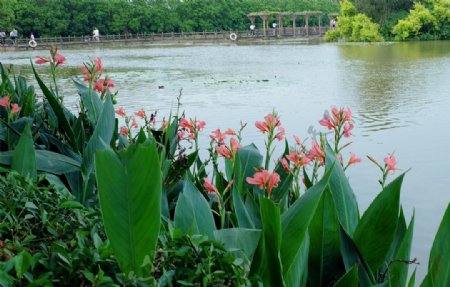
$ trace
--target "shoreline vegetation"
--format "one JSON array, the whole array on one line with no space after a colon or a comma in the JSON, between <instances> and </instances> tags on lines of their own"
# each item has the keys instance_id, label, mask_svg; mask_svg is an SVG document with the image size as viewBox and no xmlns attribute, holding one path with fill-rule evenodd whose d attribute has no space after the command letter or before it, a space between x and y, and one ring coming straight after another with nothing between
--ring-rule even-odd
<instances>
[{"instance_id":1,"label":"shoreline vegetation","mask_svg":"<svg viewBox=\"0 0 450 287\"><path fill-rule=\"evenodd\" d=\"M51 48L49 56L37 56L31 66L37 83L36 87L29 85L23 75L9 75L1 65L0 103L0 286L101 286L298 286L416 286L415 266L421 261L411 254L415 217L405 218L400 199L402 183L408 176L407 172L400 173L396 156L391 152L382 159L367 157L379 172L380 192L365 211L361 211L346 174L347 168L357 168L362 159L350 151L354 122L350 107L331 107L318 122L321 132L308 141L296 136L288 140L280 115L273 111L251 125L242 123L239 128L209 129L210 146L200 146L198 135L205 132L207 125L200 115L188 116L179 107L168 116L142 110L127 111L115 103L115 82L107 74L101 58L90 59L81 70L82 78L72 81L78 91L80 111L73 113L66 108L57 84L58 70L67 60L57 48ZM427 274L420 286L450 286L450 203L448 205L430 251ZM256 129L266 141L262 151L242 137L243 129ZM49 65L49 74L45 84L34 65ZM36 89L44 95L43 100L36 100ZM208 154L200 156L200 149L206 149Z\"/></svg>"},{"instance_id":2,"label":"shoreline vegetation","mask_svg":"<svg viewBox=\"0 0 450 287\"><path fill-rule=\"evenodd\" d=\"M277 1L261 0L231 0L227 1L211 0L186 0L152 1L148 0L132 1L119 0L115 1L78 1L67 3L51 0L44 0L44 4L35 0L30 1L18 0L5 0L0 15L0 30L7 33L6 42L9 42L8 32L14 28L19 29L19 39L30 39L32 32L35 38L56 37L90 37L95 26L101 35L117 35L132 34L243 31L249 31L251 15L259 11L267 11L291 13L300 13L310 11L318 11L330 17L322 17L320 26L329 26L337 15L336 29L327 33L326 39L331 40L362 41L443 40L450 39L450 2L446 0L425 0L413 2L408 0L389 1L357 0L330 1L326 0L308 1L281 0ZM279 19L267 12L266 24L277 23ZM291 17L283 17L283 28L292 26ZM296 21L296 27L306 26L305 19L299 17ZM308 22L309 26L318 26L317 17L311 17ZM263 24L262 18L255 17L256 28L261 28Z\"/></svg>"}]
</instances>

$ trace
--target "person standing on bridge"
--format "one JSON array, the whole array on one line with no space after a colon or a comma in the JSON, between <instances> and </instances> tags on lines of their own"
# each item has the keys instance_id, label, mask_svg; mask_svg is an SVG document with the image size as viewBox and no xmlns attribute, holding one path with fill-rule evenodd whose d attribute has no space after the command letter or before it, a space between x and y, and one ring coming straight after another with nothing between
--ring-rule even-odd
<instances>
[{"instance_id":1,"label":"person standing on bridge","mask_svg":"<svg viewBox=\"0 0 450 287\"><path fill-rule=\"evenodd\" d=\"M99 41L99 31L97 27L95 27L93 31L93 40L98 41Z\"/></svg>"},{"instance_id":2,"label":"person standing on bridge","mask_svg":"<svg viewBox=\"0 0 450 287\"><path fill-rule=\"evenodd\" d=\"M5 46L6 32L4 31L0 31L0 44L3 46Z\"/></svg>"},{"instance_id":3,"label":"person standing on bridge","mask_svg":"<svg viewBox=\"0 0 450 287\"><path fill-rule=\"evenodd\" d=\"M14 46L16 42L16 40L18 36L18 32L14 27L13 29L10 33L10 35L11 45Z\"/></svg>"},{"instance_id":4,"label":"person standing on bridge","mask_svg":"<svg viewBox=\"0 0 450 287\"><path fill-rule=\"evenodd\" d=\"M250 26L250 33L251 35L255 35L255 25L252 23Z\"/></svg>"}]
</instances>

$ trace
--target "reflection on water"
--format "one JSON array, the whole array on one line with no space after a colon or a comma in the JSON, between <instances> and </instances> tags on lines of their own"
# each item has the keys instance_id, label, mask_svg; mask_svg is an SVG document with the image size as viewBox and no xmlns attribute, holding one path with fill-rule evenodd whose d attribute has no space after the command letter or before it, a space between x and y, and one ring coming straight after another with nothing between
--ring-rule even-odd
<instances>
[{"instance_id":1,"label":"reflection on water","mask_svg":"<svg viewBox=\"0 0 450 287\"><path fill-rule=\"evenodd\" d=\"M262 150L264 143L252 124L274 109L278 111L290 138L294 133L303 139L314 136L306 132L311 124L318 130L323 131L317 122L331 105L351 107L354 113L356 127L352 139L351 150L362 157L369 154L380 160L389 152L394 152L399 161L399 167L404 171L412 167L405 178L402 201L406 216L410 218L415 207L416 215L415 239L412 254L422 263L418 268L418 277L423 278L433 237L446 206L450 200L449 185L450 155L447 151L450 140L450 132L448 128L450 100L450 42L409 42L411 43L350 44L229 46L209 46L121 49L105 49L60 51L69 59L62 70L61 88L66 95L65 101L75 110L78 100L71 81L87 59L101 56L108 74L116 83L119 90L118 102L130 113L143 107L149 111L159 110L159 116L167 115L176 105L176 97L182 89L182 108L189 115L207 121L207 130L211 131L217 128L238 128L240 120L249 123L244 135L246 142L255 141ZM360 208L364 210L379 191L377 180L380 176L376 167L367 160L349 171L350 180L360 203ZM28 64L30 59L43 51L24 51L20 52L0 52L0 61L23 68ZM206 142L209 138L206 132L201 139Z\"/></svg>"}]
</instances>

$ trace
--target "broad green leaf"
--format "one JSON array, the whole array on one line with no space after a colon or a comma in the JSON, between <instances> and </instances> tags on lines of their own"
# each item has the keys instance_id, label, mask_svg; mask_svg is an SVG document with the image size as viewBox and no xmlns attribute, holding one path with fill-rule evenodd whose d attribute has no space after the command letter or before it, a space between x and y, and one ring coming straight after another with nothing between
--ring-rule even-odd
<instances>
[{"instance_id":1,"label":"broad green leaf","mask_svg":"<svg viewBox=\"0 0 450 287\"><path fill-rule=\"evenodd\" d=\"M76 87L80 95L83 104L87 111L87 116L90 122L94 125L96 124L99 118L102 111L103 105L97 93L92 89L91 90L86 86L84 84L77 82L79 81L74 80L75 87Z\"/></svg>"},{"instance_id":2,"label":"broad green leaf","mask_svg":"<svg viewBox=\"0 0 450 287\"><path fill-rule=\"evenodd\" d=\"M358 265L354 265L351 269L340 278L333 286L334 287L358 287Z\"/></svg>"},{"instance_id":3,"label":"broad green leaf","mask_svg":"<svg viewBox=\"0 0 450 287\"><path fill-rule=\"evenodd\" d=\"M305 237L297 252L293 261L293 264L288 272L284 272L284 278L286 286L306 286L309 271L308 264L308 258L310 247L310 238L307 232Z\"/></svg>"},{"instance_id":4,"label":"broad green leaf","mask_svg":"<svg viewBox=\"0 0 450 287\"><path fill-rule=\"evenodd\" d=\"M240 148L237 150L236 155L234 166L234 173L235 185L237 186L240 193L244 190L248 189L249 185L246 181L247 176L252 178L257 168L261 167L263 158L256 146L253 144L251 144Z\"/></svg>"},{"instance_id":5,"label":"broad green leaf","mask_svg":"<svg viewBox=\"0 0 450 287\"><path fill-rule=\"evenodd\" d=\"M428 265L428 273L424 281L420 286L446 287L450 286L450 216L450 204L448 204L447 208L439 227L430 253L430 257Z\"/></svg>"},{"instance_id":6,"label":"broad green leaf","mask_svg":"<svg viewBox=\"0 0 450 287\"><path fill-rule=\"evenodd\" d=\"M35 154L36 164L36 170L50 173L58 175L62 174L67 173L75 172L80 170L80 162L64 155L54 152L46 150L34 150ZM0 164L7 165L11 165L13 156L13 151L6 151L4 152L0 152Z\"/></svg>"},{"instance_id":7,"label":"broad green leaf","mask_svg":"<svg viewBox=\"0 0 450 287\"><path fill-rule=\"evenodd\" d=\"M297 256L299 250L302 246L307 235L308 229L324 191L327 187L332 169L330 169L317 184L312 187L291 206L282 216L282 234L281 257L284 275L287 278L289 278L289 282L295 282L293 286L298 286L302 280L304 270L296 270L295 267L304 264L297 261L305 259L300 256ZM307 256L306 259L306 263L302 266L307 266Z\"/></svg>"},{"instance_id":8,"label":"broad green leaf","mask_svg":"<svg viewBox=\"0 0 450 287\"><path fill-rule=\"evenodd\" d=\"M400 205L400 192L404 174L402 174L394 180L387 186L383 190L373 201L364 213L354 233L353 238L355 243L371 270L375 271L380 268L386 257L393 242L398 220Z\"/></svg>"},{"instance_id":9,"label":"broad green leaf","mask_svg":"<svg viewBox=\"0 0 450 287\"><path fill-rule=\"evenodd\" d=\"M192 235L197 234L206 235L210 240L214 239L214 232L216 229L212 213L208 203L202 194L196 187L188 176L186 176L183 182L183 186L182 193L179 195L177 204L175 210L175 223L174 221L175 228L179 228L186 234Z\"/></svg>"},{"instance_id":10,"label":"broad green leaf","mask_svg":"<svg viewBox=\"0 0 450 287\"><path fill-rule=\"evenodd\" d=\"M414 214L411 221L401 242L398 250L393 258L394 262L391 263L389 267L389 276L390 286L394 287L399 286L397 287L402 287L406 286L408 274L409 264L401 261L410 261L411 248L413 236L414 226ZM394 261L399 259L400 261Z\"/></svg>"},{"instance_id":11,"label":"broad green leaf","mask_svg":"<svg viewBox=\"0 0 450 287\"><path fill-rule=\"evenodd\" d=\"M235 228L226 229L216 230L214 233L216 240L222 242L226 248L228 248L230 251L241 250L249 260L252 258L258 243L260 237L261 231L256 229Z\"/></svg>"},{"instance_id":12,"label":"broad green leaf","mask_svg":"<svg viewBox=\"0 0 450 287\"><path fill-rule=\"evenodd\" d=\"M5 287L9 286L13 286L14 280L14 278L12 276L8 275L8 273L2 270L0 270L0 286L5 286Z\"/></svg>"},{"instance_id":13,"label":"broad green leaf","mask_svg":"<svg viewBox=\"0 0 450 287\"><path fill-rule=\"evenodd\" d=\"M111 95L107 95L102 112L99 119L97 124L84 152L81 166L84 183L83 188L83 194L81 195L80 202L85 203L92 195L92 191L87 184L90 178L94 168L94 155L96 151L104 149L110 142L112 138L114 131L114 122L115 118Z\"/></svg>"},{"instance_id":14,"label":"broad green leaf","mask_svg":"<svg viewBox=\"0 0 450 287\"><path fill-rule=\"evenodd\" d=\"M19 278L22 278L32 264L33 259L30 253L26 252L27 251L22 251L14 257L14 263L16 274Z\"/></svg>"},{"instance_id":15,"label":"broad green leaf","mask_svg":"<svg viewBox=\"0 0 450 287\"><path fill-rule=\"evenodd\" d=\"M416 269L415 269L409 280L408 285L408 287L414 287L415 285Z\"/></svg>"},{"instance_id":16,"label":"broad green leaf","mask_svg":"<svg viewBox=\"0 0 450 287\"><path fill-rule=\"evenodd\" d=\"M400 205L400 214L398 220L397 227L395 232L394 239L392 243L389 251L386 257L383 267L387 267L389 263L397 252L404 237L407 229L406 222L403 211L403 209Z\"/></svg>"},{"instance_id":17,"label":"broad green leaf","mask_svg":"<svg viewBox=\"0 0 450 287\"><path fill-rule=\"evenodd\" d=\"M160 199L162 187L159 160L155 143L148 145L132 145L117 155L110 149L103 150L96 153L96 169L99 198L105 229L116 258L123 271L127 274L132 271L139 276L146 276L150 275L149 271L144 271L141 267L146 256L152 258L155 250L160 227Z\"/></svg>"},{"instance_id":18,"label":"broad green leaf","mask_svg":"<svg viewBox=\"0 0 450 287\"><path fill-rule=\"evenodd\" d=\"M17 171L20 174L25 177L36 178L37 174L36 169L36 157L34 147L34 143L29 125L28 124L25 128L13 153L11 167L12 169Z\"/></svg>"},{"instance_id":19,"label":"broad green leaf","mask_svg":"<svg viewBox=\"0 0 450 287\"><path fill-rule=\"evenodd\" d=\"M254 229L255 225L247 210L247 209L243 202L240 194L235 186L233 186L233 191L232 191L234 210L238 222L238 226L242 228L249 228Z\"/></svg>"},{"instance_id":20,"label":"broad green leaf","mask_svg":"<svg viewBox=\"0 0 450 287\"><path fill-rule=\"evenodd\" d=\"M369 266L365 261L352 239L341 225L340 228L340 233L341 253L347 272L356 264L358 267L358 280L361 287L371 286L375 284L375 279L371 270Z\"/></svg>"},{"instance_id":21,"label":"broad green leaf","mask_svg":"<svg viewBox=\"0 0 450 287\"><path fill-rule=\"evenodd\" d=\"M309 230L310 239L314 244L310 245L309 256L309 281L312 286L329 286L334 281L336 277L343 273L344 268L340 252L340 231L339 222L331 193L327 188L323 194L310 225Z\"/></svg>"},{"instance_id":22,"label":"broad green leaf","mask_svg":"<svg viewBox=\"0 0 450 287\"><path fill-rule=\"evenodd\" d=\"M58 120L59 124L58 128L62 134L65 134L72 148L76 151L78 151L78 148L76 144L76 140L72 128L69 123L64 112L63 106L61 105L56 97L48 88L42 81L35 69L35 68L32 62L32 66L33 72L38 83L45 97L50 105Z\"/></svg>"},{"instance_id":23,"label":"broad green leaf","mask_svg":"<svg viewBox=\"0 0 450 287\"><path fill-rule=\"evenodd\" d=\"M280 257L281 238L282 238L281 232L280 211L270 199L260 196L260 205L262 224L262 233L250 267L250 275L258 275L262 280L265 286L285 286L285 283L283 279L283 272Z\"/></svg>"},{"instance_id":24,"label":"broad green leaf","mask_svg":"<svg viewBox=\"0 0 450 287\"><path fill-rule=\"evenodd\" d=\"M59 175L72 172L80 171L81 162L62 154L46 150L36 150L36 162L37 170Z\"/></svg>"},{"instance_id":25,"label":"broad green leaf","mask_svg":"<svg viewBox=\"0 0 450 287\"><path fill-rule=\"evenodd\" d=\"M329 170L334 163L334 167L330 179L330 189L334 200L340 223L350 235L352 235L359 220L359 211L355 195L349 183L346 175L340 163L337 159L331 147L326 143L326 158L325 160L326 170Z\"/></svg>"}]
</instances>

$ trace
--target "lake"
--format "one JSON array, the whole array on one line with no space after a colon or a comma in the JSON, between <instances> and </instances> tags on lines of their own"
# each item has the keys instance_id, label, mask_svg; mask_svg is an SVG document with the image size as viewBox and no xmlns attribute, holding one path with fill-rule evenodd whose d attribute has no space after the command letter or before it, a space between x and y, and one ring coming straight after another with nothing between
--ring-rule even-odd
<instances>
[{"instance_id":1,"label":"lake","mask_svg":"<svg viewBox=\"0 0 450 287\"><path fill-rule=\"evenodd\" d=\"M381 162L388 153L394 153L398 160L398 170L388 178L392 179L410 168L405 178L401 199L408 223L414 211L416 219L412 258L418 258L418 283L424 277L433 238L450 198L450 128L450 41L371 44L317 44L313 45L277 42L266 45L209 45L199 46L69 50L60 51L67 57L67 63L62 67L64 74L61 85L66 96L65 101L75 110L77 101L69 75L76 71L90 58L101 57L108 75L117 83L119 105L131 114L142 107L148 112L158 110L159 121L176 107L176 98L181 91L182 110L190 117L196 117L208 123L200 139L207 143L209 132L217 128L239 128L240 121L248 123L244 136L244 143L255 141L260 148L264 147L263 138L254 126L254 122L275 109L279 114L291 143L293 133L303 139L313 137L307 130L326 131L317 122L332 105L350 107L354 113L355 127L353 135L350 139L353 143L343 155L348 158L350 150L363 158L363 162L348 169L350 181L358 199L362 213L381 189L378 183L381 173L364 155L371 155ZM0 61L5 64L13 64L23 69L35 55L44 55L47 51L18 51L14 52L0 52ZM281 144L275 152L282 153Z\"/></svg>"}]
</instances>

